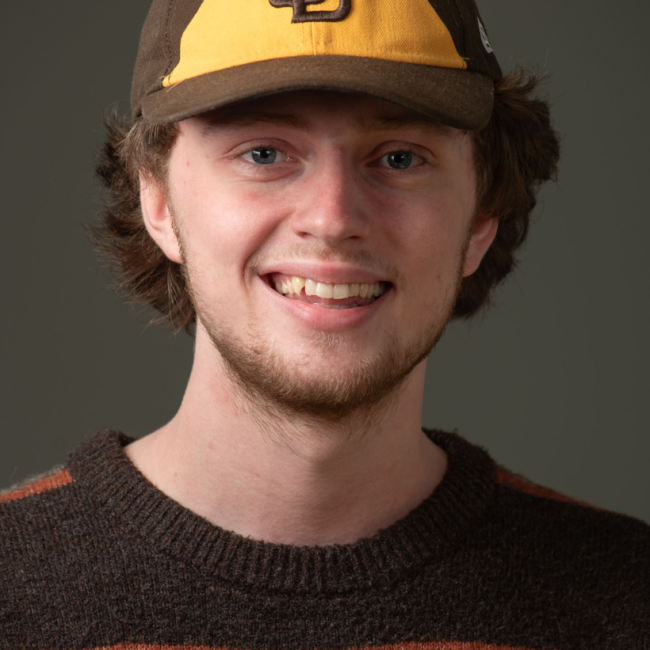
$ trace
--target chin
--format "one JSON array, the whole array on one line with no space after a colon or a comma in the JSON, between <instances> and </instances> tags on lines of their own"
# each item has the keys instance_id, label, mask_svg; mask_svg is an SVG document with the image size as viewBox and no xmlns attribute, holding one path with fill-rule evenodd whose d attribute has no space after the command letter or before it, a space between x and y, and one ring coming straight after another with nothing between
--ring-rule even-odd
<instances>
[{"instance_id":1,"label":"chin","mask_svg":"<svg viewBox=\"0 0 650 650\"><path fill-rule=\"evenodd\" d=\"M237 392L242 401L259 409L264 404L267 412L283 417L308 418L338 422L358 416L367 417L383 404L387 405L413 369L428 355L444 330L444 320L409 345L400 340L395 333L386 335L374 350L368 350L369 345L364 343L365 353L359 351L360 344L343 344L339 335L319 332L312 344L318 351L310 355L301 354L302 345L292 348L290 353L284 354L266 340L262 330L247 329L246 341L202 319L203 328L222 359Z\"/></svg>"}]
</instances>

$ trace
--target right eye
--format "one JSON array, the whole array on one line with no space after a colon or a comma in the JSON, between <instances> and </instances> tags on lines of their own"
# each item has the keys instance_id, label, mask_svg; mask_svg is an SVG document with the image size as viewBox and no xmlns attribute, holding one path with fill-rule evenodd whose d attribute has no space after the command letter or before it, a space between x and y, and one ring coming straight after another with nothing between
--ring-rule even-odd
<instances>
[{"instance_id":1,"label":"right eye","mask_svg":"<svg viewBox=\"0 0 650 650\"><path fill-rule=\"evenodd\" d=\"M244 153L241 157L249 162L258 165L269 165L278 162L284 162L289 158L280 151L274 148L268 147L256 147Z\"/></svg>"}]
</instances>

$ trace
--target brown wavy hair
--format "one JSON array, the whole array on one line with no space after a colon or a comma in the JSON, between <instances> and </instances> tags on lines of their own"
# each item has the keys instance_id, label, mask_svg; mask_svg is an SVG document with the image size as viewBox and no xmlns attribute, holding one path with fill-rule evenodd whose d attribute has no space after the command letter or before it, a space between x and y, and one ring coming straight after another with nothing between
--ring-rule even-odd
<instances>
[{"instance_id":1,"label":"brown wavy hair","mask_svg":"<svg viewBox=\"0 0 650 650\"><path fill-rule=\"evenodd\" d=\"M491 292L513 269L517 262L515 254L526 238L539 187L543 182L556 177L560 151L559 138L551 124L549 103L536 95L540 81L536 76L517 71L504 77L495 87L495 104L491 121L484 129L472 132L477 179L477 209L500 219L496 238L474 274L463 279L453 314L453 318L468 318L490 303ZM195 313L181 266L169 260L149 235L144 225L139 198L139 172L143 172L165 186L169 155L177 133L176 125L153 125L140 118L132 122L114 112L105 117L107 140L99 156L96 171L107 190L105 206L99 224L90 229L91 241L107 261L113 273L116 289L131 301L149 305L159 312L158 322L167 322L175 332L184 329L189 332L195 320Z\"/></svg>"}]
</instances>

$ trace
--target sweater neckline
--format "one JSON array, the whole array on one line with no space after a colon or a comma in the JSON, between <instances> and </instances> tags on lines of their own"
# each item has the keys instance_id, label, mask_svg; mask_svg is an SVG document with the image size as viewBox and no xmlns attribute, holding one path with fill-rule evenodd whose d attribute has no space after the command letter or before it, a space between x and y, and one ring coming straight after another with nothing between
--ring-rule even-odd
<instances>
[{"instance_id":1,"label":"sweater neckline","mask_svg":"<svg viewBox=\"0 0 650 650\"><path fill-rule=\"evenodd\" d=\"M70 454L67 464L75 482L89 495L92 502L116 518L145 544L178 560L195 565L202 573L239 587L291 592L347 592L352 590L387 587L406 575L454 550L468 538L470 531L482 517L494 493L497 467L486 451L451 433L425 430L426 434L448 454L448 469L442 481L433 493L405 517L371 537L351 544L314 547L291 546L257 541L220 528L171 499L155 487L131 462L123 450L133 439L117 431L107 430L97 434Z\"/></svg>"}]
</instances>

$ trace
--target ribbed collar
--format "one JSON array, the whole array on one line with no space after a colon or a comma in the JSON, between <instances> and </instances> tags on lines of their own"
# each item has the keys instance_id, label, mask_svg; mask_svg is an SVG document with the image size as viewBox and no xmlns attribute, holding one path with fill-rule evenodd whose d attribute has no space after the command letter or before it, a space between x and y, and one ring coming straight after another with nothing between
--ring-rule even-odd
<instances>
[{"instance_id":1,"label":"ribbed collar","mask_svg":"<svg viewBox=\"0 0 650 650\"><path fill-rule=\"evenodd\" d=\"M305 547L273 544L253 540L219 528L168 497L152 485L132 464L122 449L133 439L117 432L108 430L98 434L74 451L68 459L68 466L75 481L97 506L108 510L111 517L118 517L134 537L133 544L149 545L183 562L192 563L203 573L242 587L279 591L340 593L352 590L388 586L424 564L436 561L462 543L482 517L494 493L495 481L495 464L485 451L454 434L426 430L426 434L448 454L448 470L435 492L404 518L373 536L348 545Z\"/></svg>"}]
</instances>

